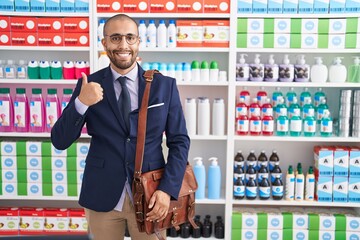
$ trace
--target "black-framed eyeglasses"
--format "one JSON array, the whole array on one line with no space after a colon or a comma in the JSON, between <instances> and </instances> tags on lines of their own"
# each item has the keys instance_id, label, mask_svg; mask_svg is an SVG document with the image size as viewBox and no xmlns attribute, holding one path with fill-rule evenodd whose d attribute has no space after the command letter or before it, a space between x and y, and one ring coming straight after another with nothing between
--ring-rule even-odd
<instances>
[{"instance_id":1,"label":"black-framed eyeglasses","mask_svg":"<svg viewBox=\"0 0 360 240\"><path fill-rule=\"evenodd\" d=\"M122 41L123 37L125 37L126 41L129 45L131 45L135 44L138 39L138 36L134 34L124 34L126 35L120 34L114 34L110 35L106 35L104 36L109 37L110 41L114 44L120 44Z\"/></svg>"}]
</instances>

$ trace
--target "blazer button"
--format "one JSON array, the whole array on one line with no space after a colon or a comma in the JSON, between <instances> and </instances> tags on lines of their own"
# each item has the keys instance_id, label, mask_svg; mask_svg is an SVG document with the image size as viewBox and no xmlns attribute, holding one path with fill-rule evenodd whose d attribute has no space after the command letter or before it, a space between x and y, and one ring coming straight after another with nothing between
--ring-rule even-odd
<instances>
[{"instance_id":1,"label":"blazer button","mask_svg":"<svg viewBox=\"0 0 360 240\"><path fill-rule=\"evenodd\" d=\"M127 138L126 141L129 142L130 142L130 138Z\"/></svg>"}]
</instances>

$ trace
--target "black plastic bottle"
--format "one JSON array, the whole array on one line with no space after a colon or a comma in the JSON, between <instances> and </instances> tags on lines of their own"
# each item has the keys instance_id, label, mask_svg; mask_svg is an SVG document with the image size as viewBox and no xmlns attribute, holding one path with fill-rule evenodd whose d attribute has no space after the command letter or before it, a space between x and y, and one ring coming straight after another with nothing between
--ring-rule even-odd
<instances>
[{"instance_id":1,"label":"black plastic bottle","mask_svg":"<svg viewBox=\"0 0 360 240\"><path fill-rule=\"evenodd\" d=\"M202 234L202 226L203 228L202 224L200 220L200 215L196 215L194 219L195 224L200 228L194 229L193 227L191 233L192 238L201 238Z\"/></svg>"},{"instance_id":2,"label":"black plastic bottle","mask_svg":"<svg viewBox=\"0 0 360 240\"><path fill-rule=\"evenodd\" d=\"M250 164L254 164L252 165L256 168L257 163L257 159L255 153L254 149L253 151L252 149L247 157L247 161L246 164L247 168Z\"/></svg>"},{"instance_id":3,"label":"black plastic bottle","mask_svg":"<svg viewBox=\"0 0 360 240\"><path fill-rule=\"evenodd\" d=\"M244 167L244 160L245 160L241 150L239 150L235 156L234 159L234 170L239 164L243 169Z\"/></svg>"},{"instance_id":4,"label":"black plastic bottle","mask_svg":"<svg viewBox=\"0 0 360 240\"><path fill-rule=\"evenodd\" d=\"M260 183L263 177L266 176L268 179L269 175L269 172L267 166L263 161L261 165L261 166L258 172L258 177L257 179L259 183Z\"/></svg>"},{"instance_id":5,"label":"black plastic bottle","mask_svg":"<svg viewBox=\"0 0 360 240\"><path fill-rule=\"evenodd\" d=\"M270 198L270 191L271 193L270 183L267 177L265 176L264 175L259 185L259 194L260 200L266 200Z\"/></svg>"},{"instance_id":6,"label":"black plastic bottle","mask_svg":"<svg viewBox=\"0 0 360 240\"><path fill-rule=\"evenodd\" d=\"M252 161L247 167L247 169L245 179L246 184L249 180L251 176L255 181L256 179L256 172L255 165Z\"/></svg>"},{"instance_id":7,"label":"black plastic bottle","mask_svg":"<svg viewBox=\"0 0 360 240\"><path fill-rule=\"evenodd\" d=\"M275 180L272 184L272 198L275 200L281 200L283 197L284 192L283 191L283 183L280 177L281 176L276 176Z\"/></svg>"},{"instance_id":8,"label":"black plastic bottle","mask_svg":"<svg viewBox=\"0 0 360 240\"><path fill-rule=\"evenodd\" d=\"M257 168L258 171L260 169L262 164L265 164L266 168L268 165L268 159L265 153L265 149L264 151L263 149L258 157L258 161L257 159L258 163Z\"/></svg>"},{"instance_id":9,"label":"black plastic bottle","mask_svg":"<svg viewBox=\"0 0 360 240\"><path fill-rule=\"evenodd\" d=\"M282 178L282 171L279 165L279 162L277 162L274 167L273 171L271 173L271 183L273 183L278 175L280 178L281 180Z\"/></svg>"},{"instance_id":10,"label":"black plastic bottle","mask_svg":"<svg viewBox=\"0 0 360 240\"><path fill-rule=\"evenodd\" d=\"M244 172L243 167L242 167L239 165L237 165L234 171L234 183L239 176L242 180L244 180L245 175Z\"/></svg>"},{"instance_id":11,"label":"black plastic bottle","mask_svg":"<svg viewBox=\"0 0 360 240\"><path fill-rule=\"evenodd\" d=\"M269 158L269 169L271 173L275 165L275 162L279 162L279 160L280 162L279 157L276 150L273 150L271 156Z\"/></svg>"},{"instance_id":12,"label":"black plastic bottle","mask_svg":"<svg viewBox=\"0 0 360 240\"><path fill-rule=\"evenodd\" d=\"M167 236L172 237L178 237L179 233L174 227L172 227L168 229L167 232Z\"/></svg>"},{"instance_id":13,"label":"black plastic bottle","mask_svg":"<svg viewBox=\"0 0 360 240\"><path fill-rule=\"evenodd\" d=\"M246 184L246 188L245 193L246 199L251 200L252 200L256 199L257 195L257 184L253 177L251 175L249 179L249 180Z\"/></svg>"},{"instance_id":14,"label":"black plastic bottle","mask_svg":"<svg viewBox=\"0 0 360 240\"><path fill-rule=\"evenodd\" d=\"M186 222L184 223L180 226L180 234L181 238L189 238L190 236L190 225L191 227L190 223Z\"/></svg>"},{"instance_id":15,"label":"black plastic bottle","mask_svg":"<svg viewBox=\"0 0 360 240\"><path fill-rule=\"evenodd\" d=\"M218 239L223 239L224 237L224 224L221 216L217 216L217 221L214 225L215 238Z\"/></svg>"},{"instance_id":16,"label":"black plastic bottle","mask_svg":"<svg viewBox=\"0 0 360 240\"><path fill-rule=\"evenodd\" d=\"M211 217L210 215L206 215L204 221L203 226L202 237L207 238L211 237L212 231L212 223L210 219Z\"/></svg>"},{"instance_id":17,"label":"black plastic bottle","mask_svg":"<svg viewBox=\"0 0 360 240\"><path fill-rule=\"evenodd\" d=\"M234 199L239 200L243 199L245 195L245 190L244 181L240 178L242 177L238 177L234 184L234 192L233 190Z\"/></svg>"}]
</instances>

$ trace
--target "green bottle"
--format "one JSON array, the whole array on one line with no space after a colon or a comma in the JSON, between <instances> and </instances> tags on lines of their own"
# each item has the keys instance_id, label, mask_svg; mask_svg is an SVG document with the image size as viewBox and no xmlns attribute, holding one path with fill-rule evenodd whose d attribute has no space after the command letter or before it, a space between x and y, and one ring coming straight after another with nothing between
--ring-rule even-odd
<instances>
[{"instance_id":1,"label":"green bottle","mask_svg":"<svg viewBox=\"0 0 360 240\"><path fill-rule=\"evenodd\" d=\"M316 121L314 116L307 115L309 116L306 116L303 122L303 128L304 136L309 137L315 136L316 132Z\"/></svg>"},{"instance_id":2,"label":"green bottle","mask_svg":"<svg viewBox=\"0 0 360 240\"><path fill-rule=\"evenodd\" d=\"M290 119L294 116L300 116L301 114L301 110L300 106L297 101L297 98L295 97L289 107L288 110L289 119Z\"/></svg>"},{"instance_id":3,"label":"green bottle","mask_svg":"<svg viewBox=\"0 0 360 240\"><path fill-rule=\"evenodd\" d=\"M298 95L295 92L293 87L291 87L289 92L287 92L286 97L286 105L288 108L293 101L293 99Z\"/></svg>"},{"instance_id":4,"label":"green bottle","mask_svg":"<svg viewBox=\"0 0 360 240\"><path fill-rule=\"evenodd\" d=\"M288 135L289 125L288 117L285 115L281 115L277 118L276 123L276 128L277 126L276 132L277 136L284 136Z\"/></svg>"},{"instance_id":5,"label":"green bottle","mask_svg":"<svg viewBox=\"0 0 360 240\"><path fill-rule=\"evenodd\" d=\"M358 56L355 56L354 59L354 64L349 66L348 73L348 82L356 83L360 83L360 60Z\"/></svg>"},{"instance_id":6,"label":"green bottle","mask_svg":"<svg viewBox=\"0 0 360 240\"><path fill-rule=\"evenodd\" d=\"M280 92L280 87L276 87L276 88L272 95L272 105L275 112L276 108L276 107L279 102L280 97L283 97L283 95L281 91Z\"/></svg>"},{"instance_id":7,"label":"green bottle","mask_svg":"<svg viewBox=\"0 0 360 240\"><path fill-rule=\"evenodd\" d=\"M300 136L302 132L302 120L300 116L294 115L293 115L290 120L290 124L289 122L290 128L290 136Z\"/></svg>"},{"instance_id":8,"label":"green bottle","mask_svg":"<svg viewBox=\"0 0 360 240\"><path fill-rule=\"evenodd\" d=\"M320 124L322 118L323 118L325 110L328 110L329 108L326 102L326 99L322 99L321 102L318 107L316 113L317 113L316 115L317 123Z\"/></svg>"},{"instance_id":9,"label":"green bottle","mask_svg":"<svg viewBox=\"0 0 360 240\"><path fill-rule=\"evenodd\" d=\"M275 115L276 119L280 117L282 115L287 116L287 107L284 103L284 99L281 95L281 97L279 97L279 102L276 107Z\"/></svg>"},{"instance_id":10,"label":"green bottle","mask_svg":"<svg viewBox=\"0 0 360 240\"><path fill-rule=\"evenodd\" d=\"M304 119L308 116L316 117L315 116L315 111L314 107L311 103L311 99L307 99L306 98L305 103L302 109L302 118Z\"/></svg>"},{"instance_id":11,"label":"green bottle","mask_svg":"<svg viewBox=\"0 0 360 240\"><path fill-rule=\"evenodd\" d=\"M324 112L324 114L321 120L320 131L320 135L323 137L327 137L332 136L333 128L333 122L330 116L330 113L328 109L325 109Z\"/></svg>"},{"instance_id":12,"label":"green bottle","mask_svg":"<svg viewBox=\"0 0 360 240\"><path fill-rule=\"evenodd\" d=\"M300 95L300 106L303 107L305 103L306 98L307 99L310 99L311 101L312 96L311 98L311 93L309 92L307 87L305 87L303 92Z\"/></svg>"},{"instance_id":13,"label":"green bottle","mask_svg":"<svg viewBox=\"0 0 360 240\"><path fill-rule=\"evenodd\" d=\"M321 102L321 100L326 98L326 96L324 92L323 93L322 88L318 88L317 91L314 96L314 100L315 110L318 107Z\"/></svg>"}]
</instances>

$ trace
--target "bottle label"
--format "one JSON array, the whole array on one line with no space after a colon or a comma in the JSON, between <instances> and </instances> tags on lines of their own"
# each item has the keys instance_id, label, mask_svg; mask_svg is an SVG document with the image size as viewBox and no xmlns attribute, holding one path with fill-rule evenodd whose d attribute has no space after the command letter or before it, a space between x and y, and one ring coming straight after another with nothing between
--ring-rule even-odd
<instances>
[{"instance_id":1,"label":"bottle label","mask_svg":"<svg viewBox=\"0 0 360 240\"><path fill-rule=\"evenodd\" d=\"M301 114L300 109L301 108L290 108L289 111L289 118L293 117L294 116L300 116L300 112Z\"/></svg>"},{"instance_id":2,"label":"bottle label","mask_svg":"<svg viewBox=\"0 0 360 240\"><path fill-rule=\"evenodd\" d=\"M283 186L272 186L272 196L276 196L280 197L283 196Z\"/></svg>"},{"instance_id":3,"label":"bottle label","mask_svg":"<svg viewBox=\"0 0 360 240\"><path fill-rule=\"evenodd\" d=\"M245 116L248 114L247 111L247 107L237 107L236 110L237 108L236 113L236 117Z\"/></svg>"},{"instance_id":4,"label":"bottle label","mask_svg":"<svg viewBox=\"0 0 360 240\"><path fill-rule=\"evenodd\" d=\"M56 102L46 102L46 126L49 128L53 127L53 126L57 120L58 119L57 104Z\"/></svg>"},{"instance_id":5,"label":"bottle label","mask_svg":"<svg viewBox=\"0 0 360 240\"><path fill-rule=\"evenodd\" d=\"M278 94L280 95L273 94L272 99L272 106L277 106L279 104L280 100L282 97L282 95Z\"/></svg>"},{"instance_id":6,"label":"bottle label","mask_svg":"<svg viewBox=\"0 0 360 240\"><path fill-rule=\"evenodd\" d=\"M257 195L257 187L255 186L251 187L247 186L245 192L246 190L246 196L251 197L256 197Z\"/></svg>"},{"instance_id":7,"label":"bottle label","mask_svg":"<svg viewBox=\"0 0 360 240\"><path fill-rule=\"evenodd\" d=\"M276 110L276 118L280 117L281 116L286 116L287 114L287 108L285 107L277 107Z\"/></svg>"},{"instance_id":8,"label":"bottle label","mask_svg":"<svg viewBox=\"0 0 360 240\"><path fill-rule=\"evenodd\" d=\"M260 116L261 113L260 108L257 107L253 108L255 107L251 107L249 108L250 116Z\"/></svg>"},{"instance_id":9,"label":"bottle label","mask_svg":"<svg viewBox=\"0 0 360 240\"><path fill-rule=\"evenodd\" d=\"M271 182L274 182L275 181L278 176L280 180L281 178L282 180L282 173L271 173Z\"/></svg>"},{"instance_id":10,"label":"bottle label","mask_svg":"<svg viewBox=\"0 0 360 240\"><path fill-rule=\"evenodd\" d=\"M42 103L39 101L31 101L30 104L30 117L31 121L30 125L33 127L42 127L42 121L43 123L42 116Z\"/></svg>"},{"instance_id":11,"label":"bottle label","mask_svg":"<svg viewBox=\"0 0 360 240\"><path fill-rule=\"evenodd\" d=\"M243 169L244 165L244 162L243 161L239 162L241 161L234 161L234 168L238 167L236 166L241 166Z\"/></svg>"},{"instance_id":12,"label":"bottle label","mask_svg":"<svg viewBox=\"0 0 360 240\"><path fill-rule=\"evenodd\" d=\"M279 119L281 120L277 120L277 131L280 132L288 132L288 126L289 128L288 120L286 119Z\"/></svg>"},{"instance_id":13,"label":"bottle label","mask_svg":"<svg viewBox=\"0 0 360 240\"><path fill-rule=\"evenodd\" d=\"M314 120L305 120L304 123L304 132L313 133L317 132L316 131L316 121Z\"/></svg>"},{"instance_id":14,"label":"bottle label","mask_svg":"<svg viewBox=\"0 0 360 240\"><path fill-rule=\"evenodd\" d=\"M248 95L240 95L240 101L242 98L244 102L248 107L250 104L250 96Z\"/></svg>"},{"instance_id":15,"label":"bottle label","mask_svg":"<svg viewBox=\"0 0 360 240\"><path fill-rule=\"evenodd\" d=\"M331 120L322 120L321 123L321 132L328 133L332 133L333 123Z\"/></svg>"},{"instance_id":16,"label":"bottle label","mask_svg":"<svg viewBox=\"0 0 360 240\"><path fill-rule=\"evenodd\" d=\"M295 178L291 177L293 178L287 178L286 181L286 185L285 192L287 201L288 200L294 200L295 183Z\"/></svg>"},{"instance_id":17,"label":"bottle label","mask_svg":"<svg viewBox=\"0 0 360 240\"><path fill-rule=\"evenodd\" d=\"M23 79L27 77L26 74L26 69L23 67L18 67L17 70L17 76L18 78L22 78Z\"/></svg>"},{"instance_id":18,"label":"bottle label","mask_svg":"<svg viewBox=\"0 0 360 240\"><path fill-rule=\"evenodd\" d=\"M301 132L302 128L302 121L300 120L290 120L290 131L295 132Z\"/></svg>"},{"instance_id":19,"label":"bottle label","mask_svg":"<svg viewBox=\"0 0 360 240\"><path fill-rule=\"evenodd\" d=\"M1 126L5 127L10 126L10 102L5 100L0 100L0 126Z\"/></svg>"},{"instance_id":20,"label":"bottle label","mask_svg":"<svg viewBox=\"0 0 360 240\"><path fill-rule=\"evenodd\" d=\"M236 78L239 79L249 79L249 67L245 65L246 66L243 66L239 64L237 64L236 67Z\"/></svg>"},{"instance_id":21,"label":"bottle label","mask_svg":"<svg viewBox=\"0 0 360 240\"><path fill-rule=\"evenodd\" d=\"M316 107L318 107L320 103L321 103L323 99L326 99L325 96L317 95L315 93L314 101L315 99L314 103Z\"/></svg>"},{"instance_id":22,"label":"bottle label","mask_svg":"<svg viewBox=\"0 0 360 240\"><path fill-rule=\"evenodd\" d=\"M274 121L272 120L263 120L262 129L263 132L273 132L274 130Z\"/></svg>"},{"instance_id":23,"label":"bottle label","mask_svg":"<svg viewBox=\"0 0 360 240\"><path fill-rule=\"evenodd\" d=\"M324 110L326 110L322 108L318 108L317 116L317 120L321 120L322 119L324 115Z\"/></svg>"},{"instance_id":24,"label":"bottle label","mask_svg":"<svg viewBox=\"0 0 360 240\"><path fill-rule=\"evenodd\" d=\"M234 186L234 196L237 197L241 197L245 195L245 186Z\"/></svg>"},{"instance_id":25,"label":"bottle label","mask_svg":"<svg viewBox=\"0 0 360 240\"><path fill-rule=\"evenodd\" d=\"M5 77L8 78L15 78L15 69L12 67L6 67L5 70Z\"/></svg>"},{"instance_id":26,"label":"bottle label","mask_svg":"<svg viewBox=\"0 0 360 240\"><path fill-rule=\"evenodd\" d=\"M69 103L67 102L62 102L61 105L61 112L63 112L63 111L67 105Z\"/></svg>"},{"instance_id":27,"label":"bottle label","mask_svg":"<svg viewBox=\"0 0 360 240\"><path fill-rule=\"evenodd\" d=\"M259 193L260 197L262 197L266 198L270 197L270 187L259 187Z\"/></svg>"},{"instance_id":28,"label":"bottle label","mask_svg":"<svg viewBox=\"0 0 360 240\"><path fill-rule=\"evenodd\" d=\"M25 103L26 102L22 102L14 101L14 126L17 127L25 127L25 106L26 108Z\"/></svg>"},{"instance_id":29,"label":"bottle label","mask_svg":"<svg viewBox=\"0 0 360 240\"><path fill-rule=\"evenodd\" d=\"M309 116L312 117L316 116L315 115L315 113L314 108L304 108L303 111L303 117L304 119Z\"/></svg>"},{"instance_id":30,"label":"bottle label","mask_svg":"<svg viewBox=\"0 0 360 240\"><path fill-rule=\"evenodd\" d=\"M307 101L311 102L312 98L311 100L311 96L300 96L300 106L303 107L306 101L307 103Z\"/></svg>"},{"instance_id":31,"label":"bottle label","mask_svg":"<svg viewBox=\"0 0 360 240\"><path fill-rule=\"evenodd\" d=\"M237 131L240 132L244 133L248 133L249 129L249 120L238 120L237 123Z\"/></svg>"},{"instance_id":32,"label":"bottle label","mask_svg":"<svg viewBox=\"0 0 360 240\"><path fill-rule=\"evenodd\" d=\"M244 173L240 174L238 173L234 173L234 180L238 179L239 178L243 180L245 179L245 174Z\"/></svg>"},{"instance_id":33,"label":"bottle label","mask_svg":"<svg viewBox=\"0 0 360 240\"><path fill-rule=\"evenodd\" d=\"M251 132L255 132L260 133L261 131L261 121L259 120L250 120L250 130Z\"/></svg>"},{"instance_id":34,"label":"bottle label","mask_svg":"<svg viewBox=\"0 0 360 240\"><path fill-rule=\"evenodd\" d=\"M273 108L272 107L264 108L266 107L262 108L262 116L273 116Z\"/></svg>"}]
</instances>

